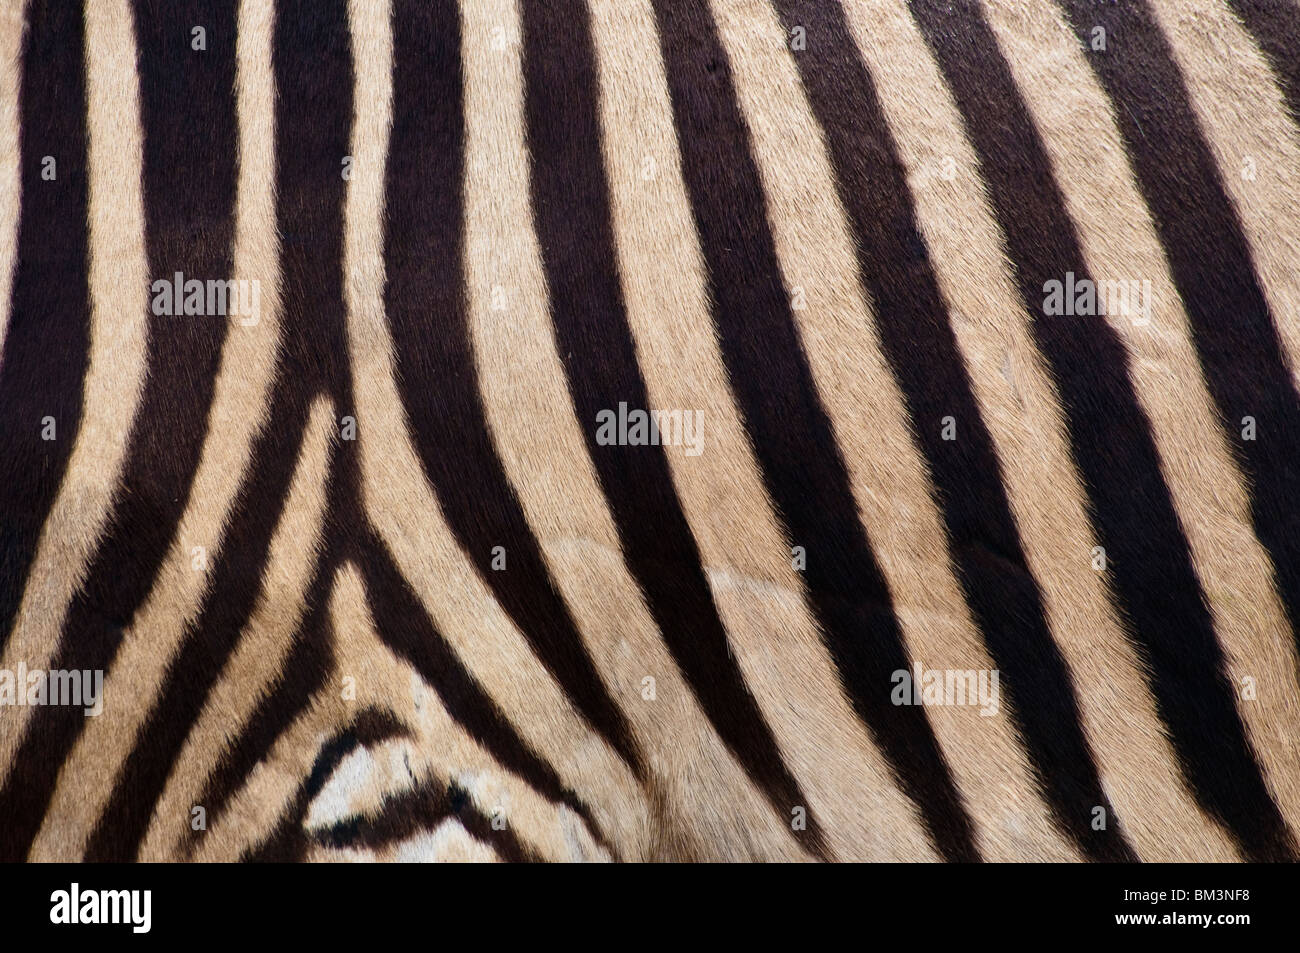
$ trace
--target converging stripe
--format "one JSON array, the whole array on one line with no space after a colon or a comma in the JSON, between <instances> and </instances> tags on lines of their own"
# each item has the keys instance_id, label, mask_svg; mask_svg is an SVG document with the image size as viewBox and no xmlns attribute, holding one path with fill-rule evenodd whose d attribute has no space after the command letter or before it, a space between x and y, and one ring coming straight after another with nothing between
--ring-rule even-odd
<instances>
[{"instance_id":1,"label":"converging stripe","mask_svg":"<svg viewBox=\"0 0 1300 953\"><path fill-rule=\"evenodd\" d=\"M1298 0L884 0L875 4L771 0L0 0L0 690L0 861L780 860L1300 860L1300 34ZM102 711L31 695L16 671L102 671ZM898 698L897 676L946 675L943 697ZM655 423L639 441L630 412Z\"/></svg>"}]
</instances>

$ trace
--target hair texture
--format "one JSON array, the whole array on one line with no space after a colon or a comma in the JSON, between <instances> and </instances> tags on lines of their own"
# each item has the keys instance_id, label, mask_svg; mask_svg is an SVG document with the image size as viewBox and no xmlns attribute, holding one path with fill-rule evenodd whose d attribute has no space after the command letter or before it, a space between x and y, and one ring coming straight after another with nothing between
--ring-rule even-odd
<instances>
[{"instance_id":1,"label":"hair texture","mask_svg":"<svg viewBox=\"0 0 1300 953\"><path fill-rule=\"evenodd\" d=\"M352 0L0 0L0 860L604 860L1295 861L1300 828L1300 6L1293 0ZM62 703L46 673L102 673L102 707Z\"/></svg>"}]
</instances>

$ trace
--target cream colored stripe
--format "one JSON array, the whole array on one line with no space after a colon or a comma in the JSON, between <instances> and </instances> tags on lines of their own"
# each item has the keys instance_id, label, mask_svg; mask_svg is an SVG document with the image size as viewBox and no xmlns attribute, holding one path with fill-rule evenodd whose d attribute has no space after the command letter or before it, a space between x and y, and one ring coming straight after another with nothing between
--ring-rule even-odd
<instances>
[{"instance_id":1,"label":"cream colored stripe","mask_svg":"<svg viewBox=\"0 0 1300 953\"><path fill-rule=\"evenodd\" d=\"M503 464L543 550L551 574L585 637L595 664L625 714L647 756L666 816L654 821L673 830L656 831L656 842L672 841L675 849L714 859L797 858L802 854L783 821L772 811L717 736L668 652L621 555L618 536L583 440L582 429L595 421L579 421L568 391L547 307L549 297L532 220L522 97L517 75L500 84L512 92L467 109L466 264L475 349L486 413ZM519 34L513 6L502 2L491 11L512 37ZM487 60L496 69L518 70L517 45ZM505 309L492 308L492 288L509 288ZM642 679L655 678L654 700L643 698Z\"/></svg>"},{"instance_id":2,"label":"cream colored stripe","mask_svg":"<svg viewBox=\"0 0 1300 953\"><path fill-rule=\"evenodd\" d=\"M12 285L16 263L21 197L20 113L20 91L22 83L22 48L25 0L5 0L0 7L0 362L3 361L4 344L10 315Z\"/></svg>"},{"instance_id":3,"label":"cream colored stripe","mask_svg":"<svg viewBox=\"0 0 1300 953\"><path fill-rule=\"evenodd\" d=\"M1200 127L1220 168L1220 177L1239 214L1255 268L1266 296L1295 388L1300 389L1300 132L1290 120L1281 92L1265 59L1252 38L1221 0L1163 0L1148 6L1168 41L1185 82Z\"/></svg>"},{"instance_id":4,"label":"cream colored stripe","mask_svg":"<svg viewBox=\"0 0 1300 953\"><path fill-rule=\"evenodd\" d=\"M385 157L391 114L391 41L388 5L384 0L354 0L352 7L358 102L367 105L357 113L353 134L354 174L349 184L345 246L348 319L366 511L437 626L464 663L508 715L534 750L549 760L565 783L580 792L622 851L639 841L644 831L643 809L631 771L585 723L505 614L454 539L416 457L394 378L392 343L383 312L382 219ZM491 27L488 6L475 3L464 9L468 115L476 115L505 92L492 84Z\"/></svg>"},{"instance_id":5,"label":"cream colored stripe","mask_svg":"<svg viewBox=\"0 0 1300 953\"><path fill-rule=\"evenodd\" d=\"M811 114L791 55L783 49L784 32L769 8L745 0L714 0L712 6L731 65L768 201L770 223L786 286L805 288L806 308L792 311L820 394L844 454L861 516L890 587L909 657L928 669L993 669L949 562L946 536L930 493L931 479L913 438L903 399L883 356L870 305L858 281L853 247L818 127ZM1005 705L999 717L983 717L975 706L930 707L926 713L971 815L981 853L988 859L1078 859L1073 847L1056 831L1036 790ZM917 426L939 426L938 421L922 421Z\"/></svg>"},{"instance_id":6,"label":"cream colored stripe","mask_svg":"<svg viewBox=\"0 0 1300 953\"><path fill-rule=\"evenodd\" d=\"M1029 566L1039 586L1047 621L1072 677L1083 729L1097 761L1102 786L1141 855L1155 859L1233 859L1237 855L1221 831L1202 815L1183 783L1138 660L1114 611L1106 578L1090 569L1090 552L1096 543L1086 510L1087 497L1074 465L1058 396L1033 341L1031 324L1006 263L1003 237L986 202L975 156L965 137L960 116L925 43L903 4L867 9L858 3L844 7L858 50L875 83L910 185L917 217L985 423L997 447L1004 483ZM957 173L950 181L941 174L950 158ZM889 36L888 50L874 38Z\"/></svg>"},{"instance_id":7,"label":"cream colored stripe","mask_svg":"<svg viewBox=\"0 0 1300 953\"><path fill-rule=\"evenodd\" d=\"M714 333L705 272L686 191L654 16L649 0L592 2L594 37L600 63L600 102L619 266L628 315L652 408L698 411L704 440L702 452L692 457L684 446L666 448L677 493L700 548L714 596L744 675L778 741L782 755L805 792L835 854L846 859L922 859L934 856L911 804L891 782L888 766L850 707L802 595L802 583L791 564L790 549L768 499L731 394ZM702 793L688 801L692 813L701 810Z\"/></svg>"},{"instance_id":8,"label":"cream colored stripe","mask_svg":"<svg viewBox=\"0 0 1300 953\"><path fill-rule=\"evenodd\" d=\"M107 0L88 4L85 16L86 70L88 89L91 340L80 427L59 493L42 533L12 637L0 665L0 669L14 670L20 661L30 669L46 669L57 651L65 614L84 577L112 505L146 370L147 312L147 276L141 184L142 140L131 8L125 0ZM0 714L0 772L6 773L32 708L6 706ZM67 438L68 421L58 421L62 440Z\"/></svg>"},{"instance_id":9,"label":"cream colored stripe","mask_svg":"<svg viewBox=\"0 0 1300 953\"><path fill-rule=\"evenodd\" d=\"M278 272L273 136L274 90L271 61L271 0L242 0L237 41L238 97L241 154L236 209L233 279L259 281L262 310L256 323L233 322L226 336L203 448L187 505L149 597L128 628L111 670L105 677L105 713L89 721L60 774L61 781L40 836L33 848L34 855L77 856L112 789L112 781L133 747L139 731L165 681L165 670L179 649L187 626L195 619L215 565L233 502L250 464L252 442L265 423L279 343ZM93 777L97 796L85 797L86 779Z\"/></svg>"},{"instance_id":10,"label":"cream colored stripe","mask_svg":"<svg viewBox=\"0 0 1300 953\"><path fill-rule=\"evenodd\" d=\"M1136 188L1110 104L1085 61L1074 34L1053 9L1045 5L1012 7L990 2L988 15L1051 159L1093 278L1149 280L1152 306L1149 326L1124 317L1103 318L1126 344L1134 387L1149 419L1160 459L1226 657L1228 677L1238 687L1247 676L1257 684L1257 701L1239 701L1238 708L1278 804L1294 826L1300 819L1300 702L1297 696L1297 663L1286 617L1272 584L1272 563L1253 534L1245 485L1225 441L1201 372L1187 320L1145 205ZM1199 850L1200 833L1188 828L1181 837L1187 849ZM1175 842L1151 843L1152 857L1171 854ZM1110 717L1118 722L1130 718L1129 705L1121 705ZM1161 812L1164 804L1146 806L1145 814Z\"/></svg>"},{"instance_id":11,"label":"cream colored stripe","mask_svg":"<svg viewBox=\"0 0 1300 953\"><path fill-rule=\"evenodd\" d=\"M232 740L238 737L281 675L306 608L306 594L317 569L328 494L328 478L335 410L330 401L320 397L312 408L285 507L272 538L259 598L230 658L189 733L154 812L154 818L140 851L140 860L163 859L164 837L183 832L208 776Z\"/></svg>"}]
</instances>

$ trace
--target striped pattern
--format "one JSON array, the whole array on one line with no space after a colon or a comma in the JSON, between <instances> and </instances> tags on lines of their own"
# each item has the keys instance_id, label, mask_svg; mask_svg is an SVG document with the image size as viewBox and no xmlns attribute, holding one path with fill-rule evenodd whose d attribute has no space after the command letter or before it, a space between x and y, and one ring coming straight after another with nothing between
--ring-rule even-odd
<instances>
[{"instance_id":1,"label":"striped pattern","mask_svg":"<svg viewBox=\"0 0 1300 953\"><path fill-rule=\"evenodd\" d=\"M0 670L104 670L104 708L0 704L0 860L1297 860L1300 825L1300 6L1293 0L844 0L84 0L0 0ZM999 709L894 704L895 671L997 670ZM596 421L618 406L699 411L703 449L606 443ZM152 282L184 277L258 283L257 316L155 314ZM1046 284L1074 280L1144 282L1150 319L1047 313Z\"/></svg>"}]
</instances>

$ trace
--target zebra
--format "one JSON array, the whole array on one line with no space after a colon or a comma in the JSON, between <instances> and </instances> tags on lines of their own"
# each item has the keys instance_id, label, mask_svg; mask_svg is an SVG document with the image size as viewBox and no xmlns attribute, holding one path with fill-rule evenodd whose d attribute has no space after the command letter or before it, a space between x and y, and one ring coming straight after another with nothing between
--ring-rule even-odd
<instances>
[{"instance_id":1,"label":"zebra","mask_svg":"<svg viewBox=\"0 0 1300 953\"><path fill-rule=\"evenodd\" d=\"M3 0L0 30L0 859L17 860L1287 861L1296 859L1300 806L1300 10L1289 0L391 0ZM658 439L674 419L700 439Z\"/></svg>"}]
</instances>

